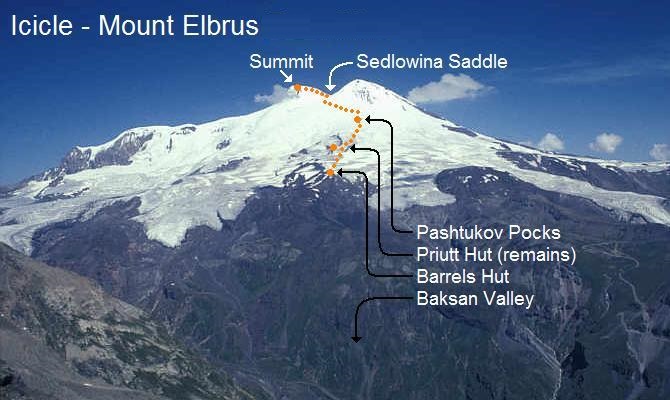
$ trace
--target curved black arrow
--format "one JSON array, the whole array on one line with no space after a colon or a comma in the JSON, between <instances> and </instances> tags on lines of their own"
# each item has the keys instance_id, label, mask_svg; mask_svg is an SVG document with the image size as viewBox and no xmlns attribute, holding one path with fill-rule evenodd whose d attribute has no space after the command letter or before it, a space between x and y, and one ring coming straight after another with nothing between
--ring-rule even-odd
<instances>
[{"instance_id":1,"label":"curved black arrow","mask_svg":"<svg viewBox=\"0 0 670 400\"><path fill-rule=\"evenodd\" d=\"M394 224L394 208L393 177L393 143L394 129L392 125L388 120L384 119L378 119L372 118L369 114L365 119L369 124L373 121L378 122L382 122L387 123L391 130L391 168L390 166L391 181L390 185L391 189L391 224L392 228L395 232L402 233L413 233L413 230L405 230L396 228Z\"/></svg>"},{"instance_id":2,"label":"curved black arrow","mask_svg":"<svg viewBox=\"0 0 670 400\"><path fill-rule=\"evenodd\" d=\"M410 278L414 276L411 274L400 274L396 275L392 274L376 274L370 271L369 264L369 203L368 197L369 195L369 183L367 175L363 171L349 170L344 170L341 168L336 172L341 176L345 173L358 174L363 176L365 180L365 265L367 273L371 276L376 277L406 277ZM409 254L411 256L413 255Z\"/></svg>"},{"instance_id":3,"label":"curved black arrow","mask_svg":"<svg viewBox=\"0 0 670 400\"><path fill-rule=\"evenodd\" d=\"M374 300L412 300L415 298L411 296L398 297L386 296L379 297L370 297L360 302L357 307L355 313L354 336L351 337L354 342L358 342L363 338L358 335L358 317L360 309L364 303Z\"/></svg>"},{"instance_id":4,"label":"curved black arrow","mask_svg":"<svg viewBox=\"0 0 670 400\"><path fill-rule=\"evenodd\" d=\"M378 186L377 184L378 191L377 196L378 200L378 204L377 233L378 242L381 253L387 256L414 256L410 253L390 253L385 251L382 246L381 237L381 162L380 153L376 149L370 148L356 147L354 143L350 148L351 151L355 153L356 150L369 151L376 153L377 157L378 165Z\"/></svg>"}]
</instances>

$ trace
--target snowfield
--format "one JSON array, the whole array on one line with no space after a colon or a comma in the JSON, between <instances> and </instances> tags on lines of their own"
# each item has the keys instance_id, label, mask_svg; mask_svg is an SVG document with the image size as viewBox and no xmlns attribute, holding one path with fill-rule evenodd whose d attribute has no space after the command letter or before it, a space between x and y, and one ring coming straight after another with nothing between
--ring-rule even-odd
<instances>
[{"instance_id":1,"label":"snowfield","mask_svg":"<svg viewBox=\"0 0 670 400\"><path fill-rule=\"evenodd\" d=\"M0 201L0 240L23 252L30 252L32 234L41 227L67 219L92 216L98 210L117 201L140 197L141 205L136 220L144 224L149 237L170 246L178 246L189 228L200 225L221 229L220 218L234 219L256 188L269 185L281 186L285 176L298 168L307 178L342 179L338 176L327 178L324 172L334 159L327 146L349 137L353 128L352 116L323 105L319 96L302 92L297 96L249 115L226 118L198 125L158 126L129 129L109 142L98 146L75 148L91 160L120 144L143 138L142 145L124 165L105 165L50 177L35 178ZM435 175L443 170L467 166L486 167L505 172L542 189L587 198L608 209L615 210L623 215L638 214L653 222L670 225L670 214L662 204L664 198L652 195L602 189L584 181L537 170L523 169L497 154L505 150L531 154L538 160L545 155L557 158L584 170L579 161L592 162L629 171L642 170L654 171L668 169L668 163L634 163L567 156L544 152L476 133L467 134L449 129L459 126L423 112L406 99L374 83L357 80L348 84L330 98L340 104L361 109L361 117L369 116L391 120L395 128L395 169L396 207L401 209L413 205L435 205L453 202L455 197L438 191L433 182ZM357 146L378 148L382 156L382 207L390 207L389 178L390 132L386 123L364 123L356 142ZM377 166L375 153L347 151L337 168L366 170L372 184L377 182ZM486 181L495 181L497 177L491 174Z\"/></svg>"}]
</instances>

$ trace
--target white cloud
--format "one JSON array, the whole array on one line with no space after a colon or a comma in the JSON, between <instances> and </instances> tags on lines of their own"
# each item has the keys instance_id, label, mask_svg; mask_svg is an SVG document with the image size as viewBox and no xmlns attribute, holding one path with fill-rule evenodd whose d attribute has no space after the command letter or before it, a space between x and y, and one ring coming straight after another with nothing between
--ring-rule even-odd
<instances>
[{"instance_id":1,"label":"white cloud","mask_svg":"<svg viewBox=\"0 0 670 400\"><path fill-rule=\"evenodd\" d=\"M655 160L660 161L670 161L670 145L666 144L654 144L652 148L649 153L651 157Z\"/></svg>"},{"instance_id":2,"label":"white cloud","mask_svg":"<svg viewBox=\"0 0 670 400\"><path fill-rule=\"evenodd\" d=\"M602 133L596 137L595 141L589 144L590 148L595 151L602 152L610 154L615 152L618 146L622 143L623 139L621 136L614 134L606 133Z\"/></svg>"},{"instance_id":3,"label":"white cloud","mask_svg":"<svg viewBox=\"0 0 670 400\"><path fill-rule=\"evenodd\" d=\"M538 143L537 146L539 149L547 151L560 151L564 149L564 142L556 135L552 133L546 133Z\"/></svg>"},{"instance_id":4,"label":"white cloud","mask_svg":"<svg viewBox=\"0 0 670 400\"><path fill-rule=\"evenodd\" d=\"M545 79L548 83L590 84L597 83L613 80L616 80L628 78L640 75L640 69L633 65L621 64L616 65L594 66L583 68L573 70L569 72L559 74Z\"/></svg>"},{"instance_id":5,"label":"white cloud","mask_svg":"<svg viewBox=\"0 0 670 400\"><path fill-rule=\"evenodd\" d=\"M594 84L608 81L612 81L648 75L667 76L670 71L670 60L666 57L648 57L632 56L624 61L610 64L602 64L591 62L586 62L580 61L559 65L536 68L537 71L553 74L540 79L543 81L551 83L584 84Z\"/></svg>"},{"instance_id":6,"label":"white cloud","mask_svg":"<svg viewBox=\"0 0 670 400\"><path fill-rule=\"evenodd\" d=\"M442 76L439 82L429 82L428 84L411 89L408 94L408 99L416 103L438 103L467 98L474 98L483 94L493 89L477 81L465 74L456 75L447 73Z\"/></svg>"},{"instance_id":7,"label":"white cloud","mask_svg":"<svg viewBox=\"0 0 670 400\"><path fill-rule=\"evenodd\" d=\"M296 95L295 91L291 89L285 88L278 84L275 84L273 87L272 93L267 95L261 94L257 94L254 96L254 100L256 103L260 103L275 104L283 101Z\"/></svg>"}]
</instances>

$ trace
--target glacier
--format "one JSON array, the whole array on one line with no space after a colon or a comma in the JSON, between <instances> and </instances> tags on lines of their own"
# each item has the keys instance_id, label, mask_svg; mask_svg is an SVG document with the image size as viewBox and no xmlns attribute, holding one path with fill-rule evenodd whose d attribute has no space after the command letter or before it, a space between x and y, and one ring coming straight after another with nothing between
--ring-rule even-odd
<instances>
[{"instance_id":1,"label":"glacier","mask_svg":"<svg viewBox=\"0 0 670 400\"><path fill-rule=\"evenodd\" d=\"M120 200L141 199L139 214L134 219L144 224L148 237L171 247L179 246L189 228L201 225L221 229L221 219L234 219L258 187L282 186L286 176L297 171L315 186L323 179L343 179L337 176L327 178L325 170L335 157L327 148L332 143L338 144L350 135L353 125L351 116L325 108L318 96L302 92L284 101L248 115L229 117L197 125L151 126L128 129L101 146L76 146L62 166L26 180L17 188L0 198L0 240L25 253L30 253L33 233L44 226L71 219L90 217L102 208ZM495 169L546 190L589 199L621 216L640 215L648 222L670 225L670 214L666 198L653 194L604 189L586 181L537 169L522 168L511 159L500 156L501 152L523 153L538 162L544 157L551 157L584 172L588 163L623 171L663 171L670 167L669 162L635 163L556 154L505 141L466 129L452 122L425 112L407 99L377 84L355 79L330 96L335 102L362 110L360 115L388 119L394 124L394 171L395 207L401 210L414 205L433 206L457 201L456 197L438 190L434 183L435 175L444 170L469 166ZM390 208L390 131L386 124L364 122L355 144L378 149L382 156L382 209ZM374 153L347 151L339 164L342 168L366 171L372 184L377 182L377 162ZM487 183L498 178L486 175Z\"/></svg>"}]
</instances>

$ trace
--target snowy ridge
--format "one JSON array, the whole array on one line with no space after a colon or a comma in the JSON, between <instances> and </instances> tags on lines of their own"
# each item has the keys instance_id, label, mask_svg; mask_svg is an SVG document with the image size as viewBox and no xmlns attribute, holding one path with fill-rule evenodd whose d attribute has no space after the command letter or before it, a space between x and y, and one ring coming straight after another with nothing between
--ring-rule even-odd
<instances>
[{"instance_id":1,"label":"snowy ridge","mask_svg":"<svg viewBox=\"0 0 670 400\"><path fill-rule=\"evenodd\" d=\"M31 236L36 229L66 219L91 216L99 209L116 201L140 197L141 204L137 220L145 225L149 237L170 246L178 246L188 229L201 224L220 230L219 216L233 220L257 187L270 185L281 186L285 176L298 169L309 179L325 171L312 165L329 165L334 157L326 148L332 142L338 143L351 133L353 117L327 109L314 94L301 93L293 98L248 115L226 118L198 125L152 126L127 130L103 145L75 148L87 158L84 169L71 173L34 179L0 201L0 239L25 252L30 251ZM422 112L412 103L391 91L373 83L355 80L330 97L342 104L359 108L363 116L391 119L395 128L395 145L396 206L401 209L414 204L433 205L454 201L454 197L440 192L432 182L436 174L446 169L468 166L488 167L509 173L542 189L588 198L605 207L626 214L638 214L653 222L670 225L670 213L662 204L664 198L652 195L602 189L584 181L537 170L523 169L497 154L502 151L512 151L541 157L549 156L573 163L582 160L629 170L662 170L668 168L668 163L637 164L551 154L465 130L453 123ZM390 150L389 126L380 123L364 124L356 145L379 149L385 169L382 178L383 188L389 184L388 157ZM368 170L371 182L376 182L376 156L367 152L346 152L340 164L343 168ZM105 157L114 160L117 149L123 149L128 162L110 165L92 161ZM145 138L134 149L122 146L138 137ZM388 208L390 192L383 190L382 206Z\"/></svg>"}]
</instances>

